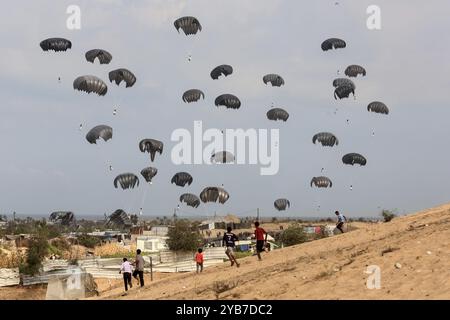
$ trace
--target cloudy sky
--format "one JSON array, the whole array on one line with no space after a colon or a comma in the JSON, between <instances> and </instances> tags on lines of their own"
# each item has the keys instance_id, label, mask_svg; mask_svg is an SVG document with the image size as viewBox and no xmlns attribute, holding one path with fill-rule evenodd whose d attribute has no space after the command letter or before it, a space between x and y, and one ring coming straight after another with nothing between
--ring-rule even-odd
<instances>
[{"instance_id":1,"label":"cloudy sky","mask_svg":"<svg viewBox=\"0 0 450 320\"><path fill-rule=\"evenodd\" d=\"M77 215L104 214L119 208L133 212L143 206L145 215L171 215L184 191L199 194L204 187L224 185L231 197L225 205L203 204L196 210L182 205L178 215L210 215L214 212L250 215L259 207L262 215L316 216L327 217L337 208L349 216L377 216L381 208L397 209L401 214L449 202L450 126L449 42L442 39L450 32L450 3L446 1L384 1L346 0L296 1L268 0L204 0L186 1L164 0L30 1L18 0L0 13L4 27L1 33L0 85L1 89L0 122L0 178L0 214L46 215L55 210L72 210ZM204 128L280 129L280 169L276 176L260 176L258 165L196 166L172 164L170 135L176 128L185 128L193 132L194 120L202 120ZM127 89L108 83L108 94L102 97L73 90L72 81L80 75L93 74L107 81L108 72L119 67L129 68L138 77L135 86ZM356 99L334 100L332 82L349 64L360 64L366 68L368 76L356 79ZM143 183L138 189L124 191L113 187L114 176L124 172L138 172L151 164L159 170L152 186ZM98 124L108 124L114 128L113 140L92 146L84 139L88 130ZM189 37L177 32L172 23L177 17L196 16L203 26L203 31ZM148 155L139 152L138 143L142 138L155 138L165 142L164 153L151 163ZM50 37L65 37L72 41L72 49L64 53L42 52L39 41ZM112 53L113 59L109 65L90 64L84 59L84 52L100 47ZM215 97L223 93L234 93L243 102L239 111L214 107ZM311 144L312 135L322 131L331 131L340 139L339 147L327 148ZM366 9L371 3L381 7L381 30L368 30ZM78 5L81 9L81 30L69 30L66 26L68 5ZM369 160L365 167L342 165L341 157L348 152L360 152ZM188 171L195 178L192 186L181 188L170 184L171 177L178 171ZM265 115L272 105L288 110L290 117L286 123L268 121ZM320 42L331 37L340 37L348 43L345 49L322 52ZM208 74L218 64L231 64L235 70L231 76L213 81ZM187 105L181 100L182 92L192 88L204 90L206 99ZM309 187L311 177L324 174L335 183L330 190ZM389 117L367 112L367 104L375 100L384 101L390 109ZM283 75L286 85L280 88L263 85L262 77L270 72ZM289 198L292 206L289 211L277 213L272 202L279 197Z\"/></svg>"}]
</instances>

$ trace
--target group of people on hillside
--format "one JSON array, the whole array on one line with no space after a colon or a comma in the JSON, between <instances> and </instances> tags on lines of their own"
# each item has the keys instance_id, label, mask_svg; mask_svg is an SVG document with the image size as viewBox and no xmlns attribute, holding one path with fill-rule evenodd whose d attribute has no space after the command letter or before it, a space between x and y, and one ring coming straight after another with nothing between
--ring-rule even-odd
<instances>
[{"instance_id":1,"label":"group of people on hillside","mask_svg":"<svg viewBox=\"0 0 450 320\"><path fill-rule=\"evenodd\" d=\"M129 262L127 258L123 258L123 264L122 262L120 273L123 272L123 276L125 288L125 291L128 291L128 286L132 289L132 277L134 277L143 288L144 284L144 278L143 274L144 270L144 260L141 254L141 250L138 249L134 262ZM233 233L231 227L227 227L227 231L224 235L222 241L223 245L226 249L225 252L232 266L240 267L235 254L236 241L239 241L238 237ZM261 253L266 249L268 233L261 227L259 221L254 222L255 228L254 232L256 240L256 254L260 262L262 260ZM195 255L194 260L196 263L196 272L199 273L203 271L204 257L203 249L200 247ZM338 220L335 227L342 233L344 233L343 226L347 220L346 217L337 211L334 212Z\"/></svg>"}]
</instances>

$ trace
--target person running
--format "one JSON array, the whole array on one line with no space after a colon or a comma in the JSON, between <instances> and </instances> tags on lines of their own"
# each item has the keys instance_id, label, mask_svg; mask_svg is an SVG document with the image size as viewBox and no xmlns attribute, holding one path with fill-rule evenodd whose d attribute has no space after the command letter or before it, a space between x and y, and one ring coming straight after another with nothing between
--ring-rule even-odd
<instances>
[{"instance_id":1,"label":"person running","mask_svg":"<svg viewBox=\"0 0 450 320\"><path fill-rule=\"evenodd\" d=\"M235 263L238 268L240 266L234 254L235 245L235 241L239 241L238 240L237 236L233 233L232 232L231 233L232 229L231 227L227 227L227 232L224 234L223 239L223 244L226 248L225 252L229 259L232 267Z\"/></svg>"},{"instance_id":2,"label":"person running","mask_svg":"<svg viewBox=\"0 0 450 320\"><path fill-rule=\"evenodd\" d=\"M130 262L127 261L127 258L123 258L123 262L120 269L119 273L120 275L123 271L123 277L125 289L125 291L128 291L128 284L131 289L132 287L132 279L131 281L132 273L132 267L130 263Z\"/></svg>"},{"instance_id":3,"label":"person running","mask_svg":"<svg viewBox=\"0 0 450 320\"><path fill-rule=\"evenodd\" d=\"M135 279L139 281L140 286L143 287L144 285L144 275L143 277L144 269L144 263L145 263L143 258L141 255L141 250L139 249L138 248L136 252L137 254L135 258L135 271L133 272L133 276ZM138 276L139 276L139 280L138 280Z\"/></svg>"},{"instance_id":4,"label":"person running","mask_svg":"<svg viewBox=\"0 0 450 320\"><path fill-rule=\"evenodd\" d=\"M344 233L343 226L346 221L346 220L345 216L340 213L338 212L340 211L335 211L335 215L336 215L338 220L336 226L337 229L341 231L341 233Z\"/></svg>"},{"instance_id":5,"label":"person running","mask_svg":"<svg viewBox=\"0 0 450 320\"><path fill-rule=\"evenodd\" d=\"M256 249L257 255L259 260L262 260L261 255L260 253L264 251L265 245L267 241L267 232L262 228L258 226L260 225L258 221L257 221L253 224L255 224L255 231L256 245Z\"/></svg>"},{"instance_id":6,"label":"person running","mask_svg":"<svg viewBox=\"0 0 450 320\"><path fill-rule=\"evenodd\" d=\"M204 256L202 248L199 248L197 253L195 254L196 268L196 272L198 273L203 271L203 268Z\"/></svg>"}]
</instances>

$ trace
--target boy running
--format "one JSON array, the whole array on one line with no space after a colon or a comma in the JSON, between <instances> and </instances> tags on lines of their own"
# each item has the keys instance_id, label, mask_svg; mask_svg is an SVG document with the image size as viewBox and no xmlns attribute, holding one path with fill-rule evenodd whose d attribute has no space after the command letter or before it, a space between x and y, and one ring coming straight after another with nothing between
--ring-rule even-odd
<instances>
[{"instance_id":1,"label":"boy running","mask_svg":"<svg viewBox=\"0 0 450 320\"><path fill-rule=\"evenodd\" d=\"M343 227L344 223L346 220L345 216L340 213L338 212L340 211L335 211L335 213L338 219L338 221L336 225L336 228L340 230L342 234L343 232L344 234Z\"/></svg>"},{"instance_id":2,"label":"boy running","mask_svg":"<svg viewBox=\"0 0 450 320\"><path fill-rule=\"evenodd\" d=\"M199 248L197 253L195 254L196 268L196 272L198 273L203 271L203 266L204 256L202 252L203 251L202 248Z\"/></svg>"},{"instance_id":3,"label":"boy running","mask_svg":"<svg viewBox=\"0 0 450 320\"><path fill-rule=\"evenodd\" d=\"M261 255L260 253L264 251L265 244L267 241L267 233L264 229L259 227L260 223L257 221L253 224L255 224L255 231L256 243L256 247L257 255L259 260L262 260ZM264 236L265 234L265 238Z\"/></svg>"},{"instance_id":4,"label":"boy running","mask_svg":"<svg viewBox=\"0 0 450 320\"><path fill-rule=\"evenodd\" d=\"M123 271L123 278L125 287L125 291L128 291L128 284L131 289L132 287L132 282L131 278L132 272L132 268L131 264L127 261L127 258L123 258L123 262L119 273L122 273Z\"/></svg>"},{"instance_id":5,"label":"boy running","mask_svg":"<svg viewBox=\"0 0 450 320\"><path fill-rule=\"evenodd\" d=\"M234 256L235 241L239 241L238 240L237 236L233 233L232 232L231 233L232 229L231 227L227 227L227 232L224 234L223 239L223 244L226 248L225 252L228 257L230 261L232 267L236 262L236 266L239 267L240 265L237 261L235 255Z\"/></svg>"}]
</instances>

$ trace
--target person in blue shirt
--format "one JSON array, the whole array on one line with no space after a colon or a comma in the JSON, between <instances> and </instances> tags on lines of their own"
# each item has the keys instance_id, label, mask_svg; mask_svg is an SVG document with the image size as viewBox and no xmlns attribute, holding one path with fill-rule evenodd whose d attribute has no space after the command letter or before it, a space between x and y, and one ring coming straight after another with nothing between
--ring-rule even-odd
<instances>
[{"instance_id":1,"label":"person in blue shirt","mask_svg":"<svg viewBox=\"0 0 450 320\"><path fill-rule=\"evenodd\" d=\"M343 232L344 234L343 227L344 223L347 221L346 217L340 213L338 212L340 211L335 211L335 213L337 217L338 221L337 220L336 228L340 230L342 234Z\"/></svg>"},{"instance_id":2,"label":"person in blue shirt","mask_svg":"<svg viewBox=\"0 0 450 320\"><path fill-rule=\"evenodd\" d=\"M223 237L223 244L226 248L225 252L229 259L232 267L235 263L238 268L240 266L234 254L235 246L235 241L239 241L238 240L237 236L233 233L231 232L233 228L229 227L228 227L226 232Z\"/></svg>"}]
</instances>

